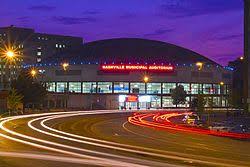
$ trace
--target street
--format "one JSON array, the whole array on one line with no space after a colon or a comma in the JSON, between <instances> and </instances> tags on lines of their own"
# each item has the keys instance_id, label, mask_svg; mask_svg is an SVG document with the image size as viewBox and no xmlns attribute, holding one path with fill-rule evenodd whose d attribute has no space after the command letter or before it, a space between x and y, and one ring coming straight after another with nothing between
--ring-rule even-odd
<instances>
[{"instance_id":1,"label":"street","mask_svg":"<svg viewBox=\"0 0 250 167\"><path fill-rule=\"evenodd\" d=\"M188 133L171 130L169 131L135 125L128 122L128 117L132 116L133 112L119 111L103 111L77 111L36 114L17 116L1 119L0 128L0 167L7 167L11 166L16 167L22 166L23 167L34 166L38 167L57 166L63 167L68 166L137 166L210 166L229 166L233 167L240 166L250 166L250 141L223 137L205 135L205 134Z\"/></svg>"}]
</instances>

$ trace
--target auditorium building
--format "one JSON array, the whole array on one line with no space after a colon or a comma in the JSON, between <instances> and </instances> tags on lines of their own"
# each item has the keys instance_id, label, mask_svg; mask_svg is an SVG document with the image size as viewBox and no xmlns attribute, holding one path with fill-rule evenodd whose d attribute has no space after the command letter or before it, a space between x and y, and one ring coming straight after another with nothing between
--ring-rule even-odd
<instances>
[{"instance_id":1,"label":"auditorium building","mask_svg":"<svg viewBox=\"0 0 250 167\"><path fill-rule=\"evenodd\" d=\"M83 44L81 50L76 53L64 53L46 57L43 62L27 64L23 67L28 68L34 68L39 71L38 80L45 84L49 93L49 98L46 105L51 108L65 107L70 108L93 109L153 109L183 107L188 107L191 100L199 94L204 94L205 99L212 99L214 107L226 107L228 104L228 98L232 81L232 69L224 67L209 59L197 53L179 46L163 42L151 40L131 38L119 38L117 39L102 40ZM177 105L173 105L170 91L178 85L182 85L187 94L186 100L186 104Z\"/></svg>"}]
</instances>

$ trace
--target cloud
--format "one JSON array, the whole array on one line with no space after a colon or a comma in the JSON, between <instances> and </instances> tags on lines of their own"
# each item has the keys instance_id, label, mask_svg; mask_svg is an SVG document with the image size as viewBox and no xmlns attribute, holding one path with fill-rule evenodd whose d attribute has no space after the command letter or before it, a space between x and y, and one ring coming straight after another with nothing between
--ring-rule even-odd
<instances>
[{"instance_id":1,"label":"cloud","mask_svg":"<svg viewBox=\"0 0 250 167\"><path fill-rule=\"evenodd\" d=\"M61 24L68 25L81 24L95 22L97 21L97 19L93 17L69 17L59 16L55 16L51 19L54 21Z\"/></svg>"},{"instance_id":2,"label":"cloud","mask_svg":"<svg viewBox=\"0 0 250 167\"><path fill-rule=\"evenodd\" d=\"M243 38L243 34L232 34L230 35L226 35L220 36L212 37L208 40L216 40L225 41L230 40L239 39Z\"/></svg>"},{"instance_id":3,"label":"cloud","mask_svg":"<svg viewBox=\"0 0 250 167\"><path fill-rule=\"evenodd\" d=\"M44 11L51 11L56 9L56 7L55 6L41 5L35 5L37 6L32 6L28 8L29 10Z\"/></svg>"},{"instance_id":4,"label":"cloud","mask_svg":"<svg viewBox=\"0 0 250 167\"><path fill-rule=\"evenodd\" d=\"M161 29L158 29L151 33L145 34L144 35L145 37L152 36L156 36L163 35L167 33L172 32L175 30L173 29L165 29L159 28Z\"/></svg>"},{"instance_id":5,"label":"cloud","mask_svg":"<svg viewBox=\"0 0 250 167\"><path fill-rule=\"evenodd\" d=\"M82 14L87 15L96 15L102 13L100 11L94 10L86 10L82 12Z\"/></svg>"},{"instance_id":6,"label":"cloud","mask_svg":"<svg viewBox=\"0 0 250 167\"><path fill-rule=\"evenodd\" d=\"M242 10L243 8L243 2L240 2L236 0L229 0L225 1L215 0L177 0L170 2L170 1L160 5L159 7L159 11L158 15L163 16L165 16L177 18L188 17L204 15L211 14L215 14L227 12L231 11Z\"/></svg>"},{"instance_id":7,"label":"cloud","mask_svg":"<svg viewBox=\"0 0 250 167\"><path fill-rule=\"evenodd\" d=\"M129 19L137 17L136 16L136 14L132 13L125 13L125 14L118 16L122 19Z\"/></svg>"},{"instance_id":8,"label":"cloud","mask_svg":"<svg viewBox=\"0 0 250 167\"><path fill-rule=\"evenodd\" d=\"M21 22L24 23L29 21L30 17L26 16L21 16L23 17L17 17L16 19Z\"/></svg>"}]
</instances>

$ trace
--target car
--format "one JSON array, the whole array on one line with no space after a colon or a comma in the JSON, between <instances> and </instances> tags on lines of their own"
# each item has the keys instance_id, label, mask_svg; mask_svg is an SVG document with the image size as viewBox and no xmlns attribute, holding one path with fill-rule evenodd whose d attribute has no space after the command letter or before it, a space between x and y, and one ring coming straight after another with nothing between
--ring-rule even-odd
<instances>
[{"instance_id":1,"label":"car","mask_svg":"<svg viewBox=\"0 0 250 167\"><path fill-rule=\"evenodd\" d=\"M199 116L195 114L191 114L193 115L185 115L185 116L182 121L185 123L190 124L195 124L195 121L196 123L199 119L200 120Z\"/></svg>"}]
</instances>

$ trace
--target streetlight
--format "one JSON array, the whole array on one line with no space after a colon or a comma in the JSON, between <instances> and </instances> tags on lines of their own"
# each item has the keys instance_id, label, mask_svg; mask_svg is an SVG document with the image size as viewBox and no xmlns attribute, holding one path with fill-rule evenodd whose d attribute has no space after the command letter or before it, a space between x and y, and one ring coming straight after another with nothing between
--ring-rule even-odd
<instances>
[{"instance_id":1,"label":"streetlight","mask_svg":"<svg viewBox=\"0 0 250 167\"><path fill-rule=\"evenodd\" d=\"M143 81L144 79L145 84L146 83L149 81L149 77L148 76L144 76Z\"/></svg>"},{"instance_id":2,"label":"streetlight","mask_svg":"<svg viewBox=\"0 0 250 167\"><path fill-rule=\"evenodd\" d=\"M221 81L220 84L222 87L224 84L224 82Z\"/></svg>"},{"instance_id":3,"label":"streetlight","mask_svg":"<svg viewBox=\"0 0 250 167\"><path fill-rule=\"evenodd\" d=\"M11 50L10 50L6 52L6 57L9 59L13 59L15 57L15 53Z\"/></svg>"},{"instance_id":4,"label":"streetlight","mask_svg":"<svg viewBox=\"0 0 250 167\"><path fill-rule=\"evenodd\" d=\"M31 69L30 73L33 78L35 78L36 74L37 76L37 71L35 69Z\"/></svg>"},{"instance_id":5,"label":"streetlight","mask_svg":"<svg viewBox=\"0 0 250 167\"><path fill-rule=\"evenodd\" d=\"M66 71L68 69L69 65L69 63L63 63L62 66L64 71Z\"/></svg>"},{"instance_id":6,"label":"streetlight","mask_svg":"<svg viewBox=\"0 0 250 167\"><path fill-rule=\"evenodd\" d=\"M66 111L67 107L67 102L68 96L67 95L68 91L67 88L68 90L67 86L68 87L66 82L66 88L64 88L64 97L65 95L64 100L64 106ZM67 70L69 67L69 63L64 62L63 64L62 62L62 67L66 75Z\"/></svg>"},{"instance_id":7,"label":"streetlight","mask_svg":"<svg viewBox=\"0 0 250 167\"><path fill-rule=\"evenodd\" d=\"M244 57L242 56L241 55L240 60L244 60Z\"/></svg>"},{"instance_id":8,"label":"streetlight","mask_svg":"<svg viewBox=\"0 0 250 167\"><path fill-rule=\"evenodd\" d=\"M203 67L203 63L201 62L197 62L196 65L198 68L198 70L201 70Z\"/></svg>"}]
</instances>

